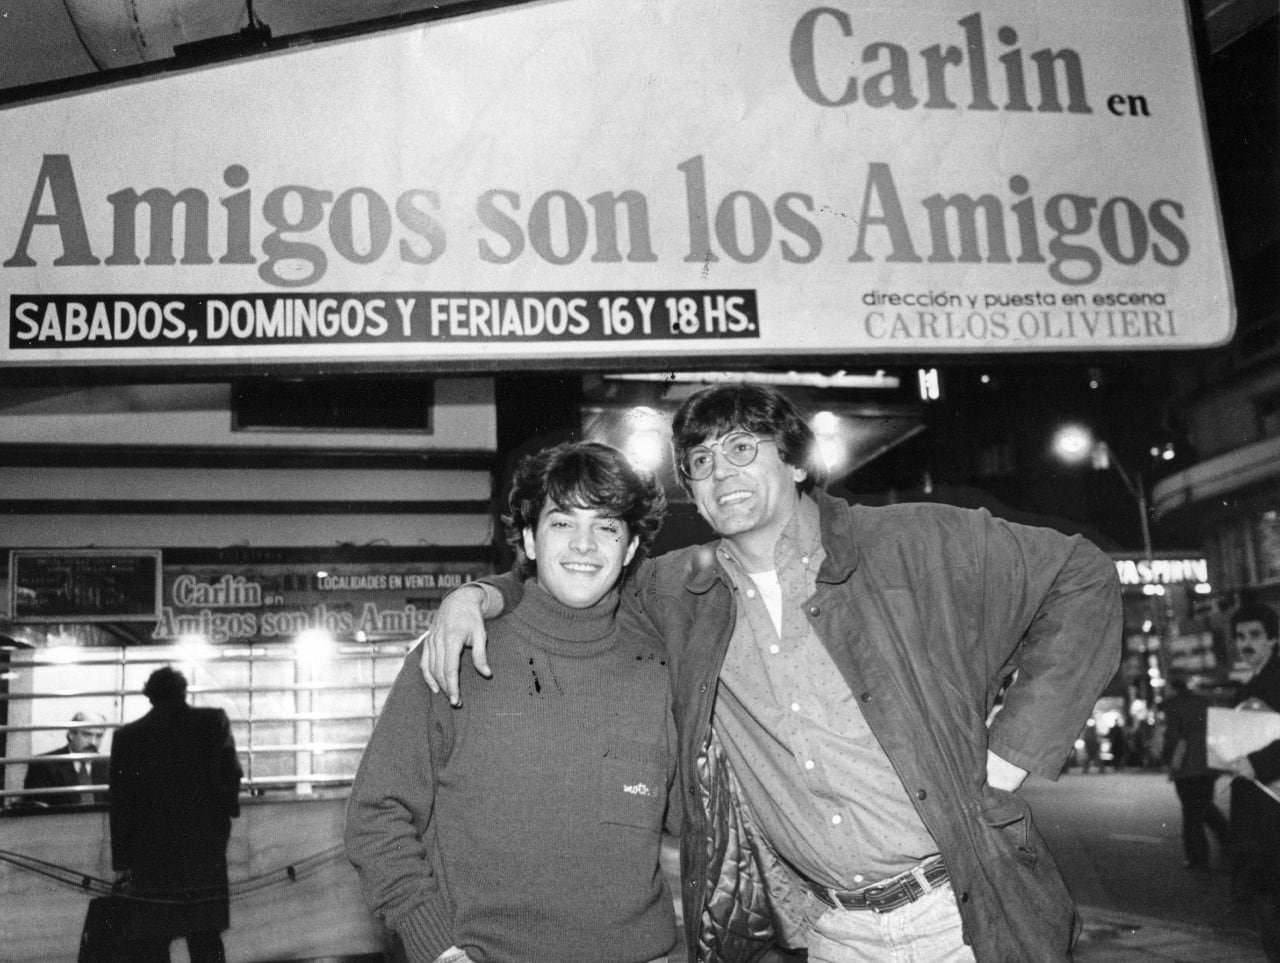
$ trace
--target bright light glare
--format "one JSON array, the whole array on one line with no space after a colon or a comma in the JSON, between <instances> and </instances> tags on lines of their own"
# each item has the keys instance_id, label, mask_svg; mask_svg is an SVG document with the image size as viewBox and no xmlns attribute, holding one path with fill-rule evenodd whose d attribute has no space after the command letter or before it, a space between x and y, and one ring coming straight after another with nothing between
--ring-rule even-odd
<instances>
[{"instance_id":1,"label":"bright light glare","mask_svg":"<svg viewBox=\"0 0 1280 963\"><path fill-rule=\"evenodd\" d=\"M1142 587L1142 591L1144 595L1161 596L1166 595L1164 586L1159 584L1147 584Z\"/></svg>"},{"instance_id":2,"label":"bright light glare","mask_svg":"<svg viewBox=\"0 0 1280 963\"><path fill-rule=\"evenodd\" d=\"M622 445L623 452L634 467L641 471L655 473L661 468L667 456L667 444L670 431L668 422L660 412L649 406L635 406L625 413L625 439Z\"/></svg>"},{"instance_id":3,"label":"bright light glare","mask_svg":"<svg viewBox=\"0 0 1280 963\"><path fill-rule=\"evenodd\" d=\"M1153 627L1153 622L1150 620L1145 620L1142 626L1142 632L1148 634L1152 631Z\"/></svg>"},{"instance_id":4,"label":"bright light glare","mask_svg":"<svg viewBox=\"0 0 1280 963\"><path fill-rule=\"evenodd\" d=\"M73 664L78 661L82 650L74 636L64 634L55 636L50 636L48 640L49 646L43 650L42 656L50 661L62 664Z\"/></svg>"},{"instance_id":5,"label":"bright light glare","mask_svg":"<svg viewBox=\"0 0 1280 963\"><path fill-rule=\"evenodd\" d=\"M1091 454L1094 444L1092 433L1085 427L1073 424L1062 426L1054 435L1052 449L1055 455L1065 462L1073 464L1085 461Z\"/></svg>"},{"instance_id":6,"label":"bright light glare","mask_svg":"<svg viewBox=\"0 0 1280 963\"><path fill-rule=\"evenodd\" d=\"M336 648L333 636L325 629L309 629L299 634L296 638L294 644L295 658L301 662L324 662L331 658Z\"/></svg>"},{"instance_id":7,"label":"bright light glare","mask_svg":"<svg viewBox=\"0 0 1280 963\"><path fill-rule=\"evenodd\" d=\"M193 664L211 661L217 655L217 649L207 638L201 635L184 635L177 640L177 648L182 655L185 661Z\"/></svg>"},{"instance_id":8,"label":"bright light glare","mask_svg":"<svg viewBox=\"0 0 1280 963\"><path fill-rule=\"evenodd\" d=\"M819 456L829 475L834 476L842 473L849 461L849 447L843 436L841 418L832 411L824 410L816 413L810 422L814 433Z\"/></svg>"},{"instance_id":9,"label":"bright light glare","mask_svg":"<svg viewBox=\"0 0 1280 963\"><path fill-rule=\"evenodd\" d=\"M666 448L663 438L657 431L647 429L634 432L627 437L623 450L627 458L636 469L654 474L663 464Z\"/></svg>"},{"instance_id":10,"label":"bright light glare","mask_svg":"<svg viewBox=\"0 0 1280 963\"><path fill-rule=\"evenodd\" d=\"M812 428L815 434L821 435L826 434L833 434L838 430L839 422L839 418L835 413L828 410L824 410L816 413L812 419Z\"/></svg>"},{"instance_id":11,"label":"bright light glare","mask_svg":"<svg viewBox=\"0 0 1280 963\"><path fill-rule=\"evenodd\" d=\"M1194 587L1194 593L1202 595L1207 595L1212 593L1212 588L1210 584L1202 582L1200 583L1196 583Z\"/></svg>"},{"instance_id":12,"label":"bright light glare","mask_svg":"<svg viewBox=\"0 0 1280 963\"><path fill-rule=\"evenodd\" d=\"M817 441L818 453L829 474L838 475L845 464L847 459L847 450L838 437L830 436L818 436Z\"/></svg>"}]
</instances>

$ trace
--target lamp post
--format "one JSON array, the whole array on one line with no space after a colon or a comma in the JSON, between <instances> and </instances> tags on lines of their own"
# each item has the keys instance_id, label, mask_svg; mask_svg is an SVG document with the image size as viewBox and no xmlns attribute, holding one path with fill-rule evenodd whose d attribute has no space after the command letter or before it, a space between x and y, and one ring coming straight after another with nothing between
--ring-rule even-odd
<instances>
[{"instance_id":1,"label":"lamp post","mask_svg":"<svg viewBox=\"0 0 1280 963\"><path fill-rule=\"evenodd\" d=\"M1136 501L1139 516L1143 555L1151 572L1154 556L1150 528L1149 505L1143 476L1129 472L1114 455L1105 441L1096 438L1088 429L1078 425L1068 425L1059 429L1053 440L1053 451L1056 457L1069 464L1078 464L1088 460L1093 468L1103 470L1109 467L1115 470L1129 493ZM1163 591L1163 586L1157 586L1164 601L1157 606L1156 633L1156 651L1157 665L1161 679L1168 678L1168 633L1172 626L1171 614L1168 609L1167 593Z\"/></svg>"}]
</instances>

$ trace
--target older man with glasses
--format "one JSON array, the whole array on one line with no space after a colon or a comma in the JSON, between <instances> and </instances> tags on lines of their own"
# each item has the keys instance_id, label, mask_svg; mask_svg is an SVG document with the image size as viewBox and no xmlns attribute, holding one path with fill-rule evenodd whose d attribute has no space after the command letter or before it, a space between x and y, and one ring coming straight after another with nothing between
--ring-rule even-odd
<instances>
[{"instance_id":1,"label":"older man with glasses","mask_svg":"<svg viewBox=\"0 0 1280 963\"><path fill-rule=\"evenodd\" d=\"M673 443L683 485L721 539L647 561L623 604L661 633L667 647L687 809L681 844L685 927L691 960L754 960L767 946L806 947L810 963L923 960L1040 963L1069 960L1078 926L1073 903L1017 789L1029 771L1055 780L1098 695L1119 666L1121 614L1118 580L1110 559L1083 538L994 519L988 513L933 504L854 507L815 490L814 433L789 400L766 386L715 386L689 397L673 418ZM503 576L481 594L467 587L444 601L422 666L431 682L455 694L461 644L473 640L476 667L487 670L480 617L514 601L519 587Z\"/></svg>"}]
</instances>

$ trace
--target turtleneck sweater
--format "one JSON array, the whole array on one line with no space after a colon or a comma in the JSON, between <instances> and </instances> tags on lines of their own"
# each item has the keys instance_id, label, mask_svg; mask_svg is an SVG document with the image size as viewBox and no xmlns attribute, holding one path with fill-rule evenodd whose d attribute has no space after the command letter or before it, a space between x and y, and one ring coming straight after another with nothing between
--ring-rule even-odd
<instances>
[{"instance_id":1,"label":"turtleneck sweater","mask_svg":"<svg viewBox=\"0 0 1280 963\"><path fill-rule=\"evenodd\" d=\"M360 766L348 808L347 848L372 906L397 934L411 963L429 963L452 944L478 963L641 963L664 955L675 942L673 905L659 862L664 815L674 779L676 751L665 656L660 645L638 633L618 631L616 591L586 610L565 607L531 579L519 606L487 626L491 680L463 672L460 708L450 707L444 695L432 695L422 679L416 651L409 656L386 701Z\"/></svg>"}]
</instances>

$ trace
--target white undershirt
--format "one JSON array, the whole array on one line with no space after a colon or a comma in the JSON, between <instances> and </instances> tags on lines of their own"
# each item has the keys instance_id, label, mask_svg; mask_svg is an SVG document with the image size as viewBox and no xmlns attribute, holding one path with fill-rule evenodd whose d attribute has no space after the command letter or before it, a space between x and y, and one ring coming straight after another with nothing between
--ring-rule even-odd
<instances>
[{"instance_id":1,"label":"white undershirt","mask_svg":"<svg viewBox=\"0 0 1280 963\"><path fill-rule=\"evenodd\" d=\"M755 584L768 611L777 633L781 638L782 630L782 592L777 570L747 573Z\"/></svg>"}]
</instances>

